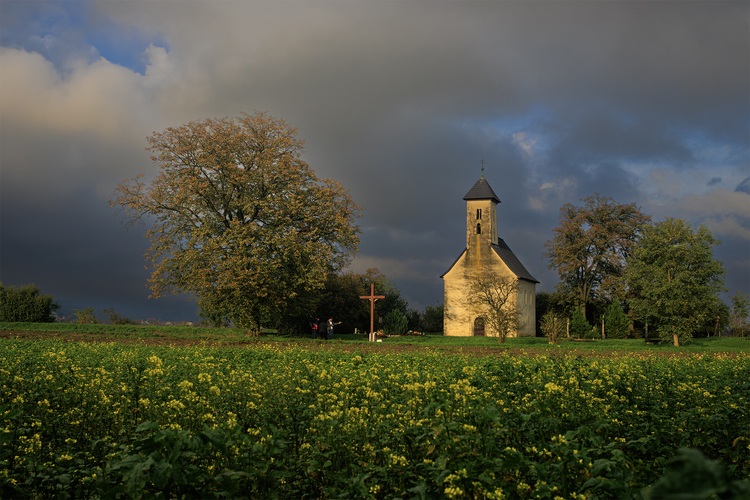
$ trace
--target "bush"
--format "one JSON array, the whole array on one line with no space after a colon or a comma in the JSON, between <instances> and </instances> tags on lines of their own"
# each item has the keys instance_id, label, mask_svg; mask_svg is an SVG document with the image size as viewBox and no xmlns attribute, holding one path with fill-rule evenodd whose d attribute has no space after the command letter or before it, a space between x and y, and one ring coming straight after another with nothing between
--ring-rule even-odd
<instances>
[{"instance_id":1,"label":"bush","mask_svg":"<svg viewBox=\"0 0 750 500\"><path fill-rule=\"evenodd\" d=\"M717 461L707 459L700 450L685 448L680 448L676 456L669 461L669 472L646 491L646 498L650 500L665 500L725 498L730 499L750 498L750 482L746 480L740 480L734 481L729 478L723 466Z\"/></svg>"},{"instance_id":2,"label":"bush","mask_svg":"<svg viewBox=\"0 0 750 500\"><path fill-rule=\"evenodd\" d=\"M105 314L113 325L138 325L139 321L127 318L115 312L113 308L112 308L102 310L102 314Z\"/></svg>"},{"instance_id":3,"label":"bush","mask_svg":"<svg viewBox=\"0 0 750 500\"><path fill-rule=\"evenodd\" d=\"M601 339L601 332L600 328L596 325L594 325L589 332L585 334L583 338L589 340L594 340Z\"/></svg>"},{"instance_id":4,"label":"bush","mask_svg":"<svg viewBox=\"0 0 750 500\"><path fill-rule=\"evenodd\" d=\"M406 316L399 311L394 309L387 314L384 319L383 326L386 335L401 335L405 334L408 328L408 321Z\"/></svg>"},{"instance_id":5,"label":"bush","mask_svg":"<svg viewBox=\"0 0 750 500\"><path fill-rule=\"evenodd\" d=\"M745 337L750 336L750 324L747 319L750 315L750 295L744 294L738 290L734 296L730 296L732 303L732 311L730 319L730 330L733 336L738 337Z\"/></svg>"},{"instance_id":6,"label":"bush","mask_svg":"<svg viewBox=\"0 0 750 500\"><path fill-rule=\"evenodd\" d=\"M75 314L76 318L75 323L80 324L97 324L98 322L93 307L88 307L84 309L73 309L73 313Z\"/></svg>"},{"instance_id":7,"label":"bush","mask_svg":"<svg viewBox=\"0 0 750 500\"><path fill-rule=\"evenodd\" d=\"M574 309L570 322L570 336L577 339L587 338L590 334L592 327L586 319L581 308L579 307Z\"/></svg>"},{"instance_id":8,"label":"bush","mask_svg":"<svg viewBox=\"0 0 750 500\"><path fill-rule=\"evenodd\" d=\"M625 339L629 337L629 329L630 321L623 311L619 301L615 300L607 309L604 315L604 326L606 338L613 339Z\"/></svg>"},{"instance_id":9,"label":"bush","mask_svg":"<svg viewBox=\"0 0 750 500\"><path fill-rule=\"evenodd\" d=\"M412 331L423 331L423 315L420 311L413 309L409 309L407 312L408 329Z\"/></svg>"},{"instance_id":10,"label":"bush","mask_svg":"<svg viewBox=\"0 0 750 500\"><path fill-rule=\"evenodd\" d=\"M566 333L566 321L554 312L550 310L542 318L540 324L540 328L543 336L547 337L549 344L557 344Z\"/></svg>"},{"instance_id":11,"label":"bush","mask_svg":"<svg viewBox=\"0 0 750 500\"><path fill-rule=\"evenodd\" d=\"M0 282L0 322L19 322L48 323L55 322L56 318L52 313L59 309L60 305L54 301L52 295L42 295L39 288L32 284L16 288L12 286L5 287Z\"/></svg>"},{"instance_id":12,"label":"bush","mask_svg":"<svg viewBox=\"0 0 750 500\"><path fill-rule=\"evenodd\" d=\"M427 332L434 333L443 332L444 328L444 304L439 304L435 306L425 306L425 310L423 316L423 329Z\"/></svg>"}]
</instances>

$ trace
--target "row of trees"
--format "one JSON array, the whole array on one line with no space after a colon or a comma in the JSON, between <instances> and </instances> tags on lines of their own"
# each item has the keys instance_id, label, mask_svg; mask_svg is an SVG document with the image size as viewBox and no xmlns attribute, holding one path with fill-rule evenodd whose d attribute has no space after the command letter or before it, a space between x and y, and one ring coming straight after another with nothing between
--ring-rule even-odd
<instances>
[{"instance_id":1,"label":"row of trees","mask_svg":"<svg viewBox=\"0 0 750 500\"><path fill-rule=\"evenodd\" d=\"M538 306L544 307L544 302L555 302L542 311L563 309L570 313L579 310L571 319L572 324L588 325L587 318L602 318L605 310L615 324L622 324L622 306L627 312L630 326L636 321L663 339L679 344L688 341L697 332L709 325L715 330L723 317L729 319L729 309L718 296L726 289L723 278L725 274L722 263L713 257L713 248L720 243L705 226L695 227L680 219L669 218L653 224L650 216L642 214L637 206L619 204L610 198L596 194L582 199L583 206L565 205L560 209L560 224L553 232L553 238L545 244L550 269L558 271L560 280L556 288L558 295L538 298Z\"/></svg>"},{"instance_id":2,"label":"row of trees","mask_svg":"<svg viewBox=\"0 0 750 500\"><path fill-rule=\"evenodd\" d=\"M369 332L370 322L370 309L369 302L359 297L369 294L372 284L376 295L385 297L375 301L376 330L388 330L387 333L404 333L409 330L416 331L441 332L443 323L443 305L426 306L424 312L408 308L408 303L403 298L395 282L388 278L376 268L371 268L360 274L351 272L328 274L322 288L309 293L304 298L300 297L298 301L304 303L305 307L290 311L276 320L272 318L263 318L263 325L287 333L307 335L310 331L310 324L313 318L319 318L322 327L324 322L331 317L336 323L341 322L335 329L340 332ZM232 322L231 315L225 310L216 309L209 311L202 306L203 302L199 301L199 314L205 321L213 326L224 326Z\"/></svg>"}]
</instances>

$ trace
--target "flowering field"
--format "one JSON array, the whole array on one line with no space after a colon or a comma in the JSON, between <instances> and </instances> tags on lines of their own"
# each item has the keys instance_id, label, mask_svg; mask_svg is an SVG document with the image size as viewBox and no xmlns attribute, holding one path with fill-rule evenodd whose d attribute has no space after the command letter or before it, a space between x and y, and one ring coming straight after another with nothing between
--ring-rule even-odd
<instances>
[{"instance_id":1,"label":"flowering field","mask_svg":"<svg viewBox=\"0 0 750 500\"><path fill-rule=\"evenodd\" d=\"M46 498L466 498L481 499L520 498L642 498L645 488L659 481L680 446L701 450L709 476L702 483L718 482L716 488L742 489L750 474L750 355L676 357L636 355L605 359L570 356L482 357L426 353L374 354L308 351L302 347L279 348L265 343L241 349L2 340L0 350L0 497Z\"/></svg>"}]
</instances>

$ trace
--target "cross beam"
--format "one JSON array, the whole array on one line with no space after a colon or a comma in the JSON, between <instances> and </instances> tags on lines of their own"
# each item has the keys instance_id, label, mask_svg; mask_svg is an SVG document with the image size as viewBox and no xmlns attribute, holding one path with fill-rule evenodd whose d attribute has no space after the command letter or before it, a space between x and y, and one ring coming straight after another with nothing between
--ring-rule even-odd
<instances>
[{"instance_id":1,"label":"cross beam","mask_svg":"<svg viewBox=\"0 0 750 500\"><path fill-rule=\"evenodd\" d=\"M371 292L370 296L360 296L361 299L369 299L371 303L371 322L370 337L369 341L373 342L375 340L374 329L374 304L375 300L380 299L384 299L386 296L374 296L374 284L371 284Z\"/></svg>"}]
</instances>

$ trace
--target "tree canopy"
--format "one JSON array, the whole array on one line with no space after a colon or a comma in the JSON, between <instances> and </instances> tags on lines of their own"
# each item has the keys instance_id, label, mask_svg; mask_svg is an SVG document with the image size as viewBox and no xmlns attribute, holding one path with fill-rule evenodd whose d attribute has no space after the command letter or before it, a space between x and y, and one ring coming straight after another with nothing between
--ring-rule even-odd
<instances>
[{"instance_id":1,"label":"tree canopy","mask_svg":"<svg viewBox=\"0 0 750 500\"><path fill-rule=\"evenodd\" d=\"M160 173L149 185L142 182L142 175L118 185L115 198L109 204L121 207L128 225L146 218L154 224L147 234L151 244L145 256L153 270L149 281L153 297L169 293L187 292L199 298L204 309L225 312L231 321L254 332L263 324L287 313L291 301L323 286L327 274L342 269L357 251L360 231L355 222L360 210L340 183L327 179L318 179L312 169L300 158L304 144L286 121L261 113L233 118L207 119L153 133L147 140Z\"/></svg>"},{"instance_id":2,"label":"tree canopy","mask_svg":"<svg viewBox=\"0 0 750 500\"><path fill-rule=\"evenodd\" d=\"M560 282L556 288L560 291L576 297L576 301L586 314L586 306L596 294L613 297L623 297L624 289L621 278L627 259L631 254L645 223L649 222L652 217L642 214L635 204L620 205L610 198L595 194L582 199L583 205L579 207L569 203L560 208L560 225L553 230L553 239L546 242L547 251L544 255L549 259L549 268L558 271Z\"/></svg>"},{"instance_id":3,"label":"tree canopy","mask_svg":"<svg viewBox=\"0 0 750 500\"><path fill-rule=\"evenodd\" d=\"M713 257L713 247L720 243L704 225L694 228L682 219L668 218L663 222L645 227L640 242L629 261L625 277L632 296L630 306L635 315L655 327L660 337L666 341L672 340L676 346L689 340L695 331L712 316L719 301L718 293L725 290L723 279L725 272L722 263Z\"/></svg>"}]
</instances>

